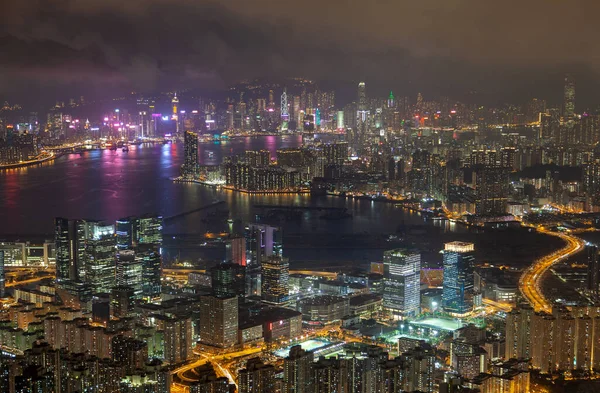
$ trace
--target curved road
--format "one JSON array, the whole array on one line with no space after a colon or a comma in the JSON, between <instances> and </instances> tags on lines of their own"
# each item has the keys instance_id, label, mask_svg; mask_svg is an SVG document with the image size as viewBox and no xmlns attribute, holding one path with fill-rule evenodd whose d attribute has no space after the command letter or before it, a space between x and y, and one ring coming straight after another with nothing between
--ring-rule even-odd
<instances>
[{"instance_id":1,"label":"curved road","mask_svg":"<svg viewBox=\"0 0 600 393\"><path fill-rule=\"evenodd\" d=\"M551 312L551 303L546 299L542 293L540 285L544 273L555 264L581 251L585 244L583 240L568 233L552 232L541 228L540 232L560 238L567 242L566 246L553 253L536 260L522 275L519 281L519 287L522 294L530 303L536 312L541 311Z\"/></svg>"}]
</instances>

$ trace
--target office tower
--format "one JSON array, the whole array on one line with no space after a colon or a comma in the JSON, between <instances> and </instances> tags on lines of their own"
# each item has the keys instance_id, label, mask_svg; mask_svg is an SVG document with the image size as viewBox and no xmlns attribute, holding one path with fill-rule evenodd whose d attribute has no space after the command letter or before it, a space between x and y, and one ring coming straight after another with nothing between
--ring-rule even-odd
<instances>
[{"instance_id":1,"label":"office tower","mask_svg":"<svg viewBox=\"0 0 600 393\"><path fill-rule=\"evenodd\" d=\"M384 282L383 307L392 314L395 319L402 318L408 316L414 316L419 313L420 301L420 280L421 258L419 253L406 249L397 249L384 252Z\"/></svg>"},{"instance_id":2,"label":"office tower","mask_svg":"<svg viewBox=\"0 0 600 393\"><path fill-rule=\"evenodd\" d=\"M288 100L287 91L284 87L284 90L281 96L281 119L284 123L285 122L289 121L290 118L289 113Z\"/></svg>"},{"instance_id":3,"label":"office tower","mask_svg":"<svg viewBox=\"0 0 600 393\"><path fill-rule=\"evenodd\" d=\"M108 293L115 284L115 247L114 226L96 221L77 221L78 240L78 253L83 266L84 274L83 281L90 286L92 293Z\"/></svg>"},{"instance_id":4,"label":"office tower","mask_svg":"<svg viewBox=\"0 0 600 393\"><path fill-rule=\"evenodd\" d=\"M281 228L260 224L249 224L246 228L245 232L246 242L246 256L249 265L256 265L260 266L266 258L273 255L278 256L283 256L282 245L282 233Z\"/></svg>"},{"instance_id":5,"label":"office tower","mask_svg":"<svg viewBox=\"0 0 600 393\"><path fill-rule=\"evenodd\" d=\"M368 109L367 106L366 90L366 86L365 82L360 82L358 85L358 111L365 111Z\"/></svg>"},{"instance_id":6,"label":"office tower","mask_svg":"<svg viewBox=\"0 0 600 393\"><path fill-rule=\"evenodd\" d=\"M118 219L115 224L116 246L118 250L125 250L129 249L133 247L135 235L136 219L133 217Z\"/></svg>"},{"instance_id":7,"label":"office tower","mask_svg":"<svg viewBox=\"0 0 600 393\"><path fill-rule=\"evenodd\" d=\"M226 240L226 251L225 262L232 263L245 267L247 265L246 256L246 239L241 236L230 237L230 238Z\"/></svg>"},{"instance_id":8,"label":"office tower","mask_svg":"<svg viewBox=\"0 0 600 393\"><path fill-rule=\"evenodd\" d=\"M179 110L178 112L179 106L179 100L175 92L173 99L172 100L172 115L171 120L175 121L176 127L176 131L178 134L180 130L179 125Z\"/></svg>"},{"instance_id":9,"label":"office tower","mask_svg":"<svg viewBox=\"0 0 600 393\"><path fill-rule=\"evenodd\" d=\"M214 296L202 296L200 299L200 341L208 345L223 348L231 347L237 344L238 324L238 297L236 296L225 298L221 298Z\"/></svg>"},{"instance_id":10,"label":"office tower","mask_svg":"<svg viewBox=\"0 0 600 393\"><path fill-rule=\"evenodd\" d=\"M406 369L406 375L404 383L404 391L411 392L419 391L425 393L432 393L433 391L435 356L432 348L427 344L420 344L422 345L401 355L401 358L404 360Z\"/></svg>"},{"instance_id":11,"label":"office tower","mask_svg":"<svg viewBox=\"0 0 600 393\"><path fill-rule=\"evenodd\" d=\"M575 83L574 79L571 75L567 74L565 77L564 92L564 118L567 123L567 126L571 128L573 127L575 119Z\"/></svg>"},{"instance_id":12,"label":"office tower","mask_svg":"<svg viewBox=\"0 0 600 393\"><path fill-rule=\"evenodd\" d=\"M266 365L258 358L252 358L247 361L246 368L239 371L238 376L238 393L270 393L275 391L275 368L272 364Z\"/></svg>"},{"instance_id":13,"label":"office tower","mask_svg":"<svg viewBox=\"0 0 600 393\"><path fill-rule=\"evenodd\" d=\"M111 315L115 317L120 318L127 317L134 307L134 288L127 286L120 286L118 285L111 290L110 301Z\"/></svg>"},{"instance_id":14,"label":"office tower","mask_svg":"<svg viewBox=\"0 0 600 393\"><path fill-rule=\"evenodd\" d=\"M278 256L271 255L262 262L261 293L262 299L267 302L277 304L281 304L287 302L289 295L289 259Z\"/></svg>"},{"instance_id":15,"label":"office tower","mask_svg":"<svg viewBox=\"0 0 600 393\"><path fill-rule=\"evenodd\" d=\"M224 263L213 267L210 270L212 286L212 294L218 297L230 297L234 296L243 297L245 293L246 282L245 273L245 267L234 263Z\"/></svg>"},{"instance_id":16,"label":"office tower","mask_svg":"<svg viewBox=\"0 0 600 393\"><path fill-rule=\"evenodd\" d=\"M183 317L169 318L164 321L164 353L165 361L172 364L180 363L188 359L192 354L192 348L193 344L192 337L192 323L190 317L181 316Z\"/></svg>"},{"instance_id":17,"label":"office tower","mask_svg":"<svg viewBox=\"0 0 600 393\"><path fill-rule=\"evenodd\" d=\"M593 245L588 245L586 249L588 257L587 285L587 289L590 293L593 299L598 299L598 295L600 294L600 258L599 251L597 247Z\"/></svg>"},{"instance_id":18,"label":"office tower","mask_svg":"<svg viewBox=\"0 0 600 393\"><path fill-rule=\"evenodd\" d=\"M507 209L509 189L509 176L508 169L500 166L485 165L476 171L476 214L479 216L502 216L507 214Z\"/></svg>"},{"instance_id":19,"label":"office tower","mask_svg":"<svg viewBox=\"0 0 600 393\"><path fill-rule=\"evenodd\" d=\"M143 259L132 250L121 250L117 252L116 265L116 284L119 286L124 286L131 287L133 290L135 298L141 298L143 291Z\"/></svg>"},{"instance_id":20,"label":"office tower","mask_svg":"<svg viewBox=\"0 0 600 393\"><path fill-rule=\"evenodd\" d=\"M135 237L137 247L153 245L158 248L162 247L163 235L162 237L163 221L162 216L155 216L150 215L137 218L136 223Z\"/></svg>"},{"instance_id":21,"label":"office tower","mask_svg":"<svg viewBox=\"0 0 600 393\"><path fill-rule=\"evenodd\" d=\"M186 131L184 137L184 162L181 168L181 175L185 177L193 178L197 176L199 171L198 156L198 135L191 131Z\"/></svg>"},{"instance_id":22,"label":"office tower","mask_svg":"<svg viewBox=\"0 0 600 393\"><path fill-rule=\"evenodd\" d=\"M4 298L5 296L5 272L4 251L0 250L0 298Z\"/></svg>"},{"instance_id":23,"label":"office tower","mask_svg":"<svg viewBox=\"0 0 600 393\"><path fill-rule=\"evenodd\" d=\"M75 256L73 249L74 233L71 220L63 218L55 218L55 229L56 279L58 284L64 281L72 279L75 272L73 267Z\"/></svg>"},{"instance_id":24,"label":"office tower","mask_svg":"<svg viewBox=\"0 0 600 393\"><path fill-rule=\"evenodd\" d=\"M162 260L161 255L158 251L150 250L140 251L136 256L142 260L142 288L143 298L147 300L160 297L161 291L161 266Z\"/></svg>"},{"instance_id":25,"label":"office tower","mask_svg":"<svg viewBox=\"0 0 600 393\"><path fill-rule=\"evenodd\" d=\"M464 314L473 310L474 272L474 244L461 242L445 243L443 254L443 283L442 306L445 312L453 314Z\"/></svg>"},{"instance_id":26,"label":"office tower","mask_svg":"<svg viewBox=\"0 0 600 393\"><path fill-rule=\"evenodd\" d=\"M302 349L300 345L296 345L291 348L288 357L284 359L284 364L283 393L313 393L313 386L312 369L314 360L314 356L312 352L308 352Z\"/></svg>"}]
</instances>

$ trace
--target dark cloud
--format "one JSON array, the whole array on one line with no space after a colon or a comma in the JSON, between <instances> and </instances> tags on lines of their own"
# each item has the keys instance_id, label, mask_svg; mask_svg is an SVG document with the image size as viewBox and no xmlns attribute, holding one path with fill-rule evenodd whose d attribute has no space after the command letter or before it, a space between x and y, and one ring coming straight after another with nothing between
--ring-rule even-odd
<instances>
[{"instance_id":1,"label":"dark cloud","mask_svg":"<svg viewBox=\"0 0 600 393\"><path fill-rule=\"evenodd\" d=\"M44 0L10 0L0 5L0 94L30 94L32 88L42 96L69 92L144 91L175 88L219 87L240 79L256 76L306 76L332 83L355 82L364 78L376 89L389 87L412 92L420 90L448 94L477 90L504 97L560 94L560 74L566 70L577 71L589 86L595 86L600 59L599 25L592 20L600 9L600 3L589 1L560 2L540 0L490 2L466 0L395 1L307 0L300 2L264 0L231 0L225 1L173 0L61 0L49 2Z\"/></svg>"}]
</instances>

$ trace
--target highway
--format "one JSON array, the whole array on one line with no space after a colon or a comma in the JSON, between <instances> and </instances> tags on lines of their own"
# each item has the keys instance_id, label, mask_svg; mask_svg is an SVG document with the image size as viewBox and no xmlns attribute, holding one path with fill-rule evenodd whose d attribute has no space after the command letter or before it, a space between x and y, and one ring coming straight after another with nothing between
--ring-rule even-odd
<instances>
[{"instance_id":1,"label":"highway","mask_svg":"<svg viewBox=\"0 0 600 393\"><path fill-rule=\"evenodd\" d=\"M554 265L583 250L585 244L583 240L568 233L560 232L554 232L543 229L537 229L542 233L560 238L567 242L566 246L555 252L545 256L535 261L522 275L519 281L519 287L522 294L530 303L536 312L541 311L551 312L551 304L542 293L540 284L545 273Z\"/></svg>"}]
</instances>

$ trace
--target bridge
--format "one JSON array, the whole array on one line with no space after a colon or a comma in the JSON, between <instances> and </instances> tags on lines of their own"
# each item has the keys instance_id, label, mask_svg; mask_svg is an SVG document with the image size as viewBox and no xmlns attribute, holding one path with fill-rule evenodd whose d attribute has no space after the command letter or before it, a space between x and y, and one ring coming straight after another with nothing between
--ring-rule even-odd
<instances>
[{"instance_id":1,"label":"bridge","mask_svg":"<svg viewBox=\"0 0 600 393\"><path fill-rule=\"evenodd\" d=\"M221 200L212 203L208 205L203 206L187 211L178 214L163 218L163 222L166 223L183 217L193 213L205 210L219 206L226 203L225 201Z\"/></svg>"}]
</instances>

